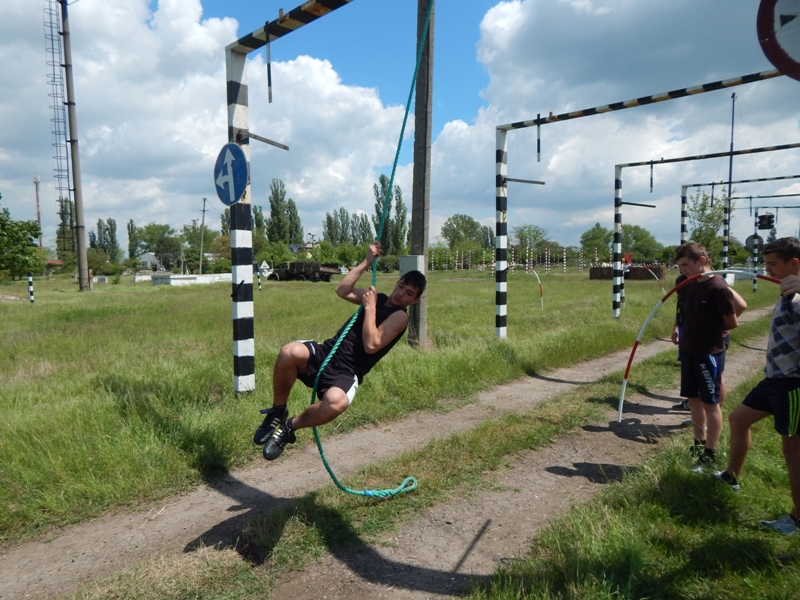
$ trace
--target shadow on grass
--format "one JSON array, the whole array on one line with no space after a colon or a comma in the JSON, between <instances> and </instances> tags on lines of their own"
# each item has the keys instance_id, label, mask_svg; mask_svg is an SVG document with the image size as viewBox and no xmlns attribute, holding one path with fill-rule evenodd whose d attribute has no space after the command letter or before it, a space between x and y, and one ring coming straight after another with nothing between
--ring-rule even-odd
<instances>
[{"instance_id":1,"label":"shadow on grass","mask_svg":"<svg viewBox=\"0 0 800 600\"><path fill-rule=\"evenodd\" d=\"M289 553L299 548L300 562L307 561L312 553L301 550L306 544L305 535L319 541L336 559L365 581L375 584L435 594L455 594L474 585L485 584L489 578L472 576L456 572L485 531L477 532L474 540L465 546L463 557L452 571L443 571L390 560L382 556L370 545L361 539L353 526L339 511L318 504L317 493L313 492L299 498L279 498L250 486L229 475L224 477L208 478L206 484L235 501L229 510L238 514L216 525L187 544L184 550L189 553L202 546L233 547L249 562L259 565L269 561L279 567L292 559L282 555L279 546L289 547ZM294 524L299 524L308 534L300 533ZM387 500L367 499L363 501L377 503Z\"/></svg>"},{"instance_id":2,"label":"shadow on grass","mask_svg":"<svg viewBox=\"0 0 800 600\"><path fill-rule=\"evenodd\" d=\"M556 383L562 383L577 386L592 382L590 380L584 381L575 381L549 377L540 374L532 370L526 371L526 375L532 378L544 381Z\"/></svg>"},{"instance_id":3,"label":"shadow on grass","mask_svg":"<svg viewBox=\"0 0 800 600\"><path fill-rule=\"evenodd\" d=\"M355 528L338 511L318 504L316 492L299 498L280 498L246 484L227 473L230 459L214 440L213 432L207 428L193 429L182 424L174 415L173 406L179 406L183 391L167 382L151 381L133 381L117 376L108 376L98 382L115 397L121 417L132 426L148 428L172 446L180 448L192 457L192 467L200 471L209 487L235 501L228 509L234 516L217 524L187 544L183 551L190 552L202 546L235 548L248 561L260 565L267 561L276 561L275 552L280 546L292 548L302 547L303 541L298 541L296 526L287 532L287 524L298 523L320 541L330 553L364 580L376 584L437 594L451 595L488 579L456 573L460 564L472 550L483 532L465 547L462 561L451 571L441 571L386 559L360 538ZM304 561L312 554L301 548L296 554ZM386 502L377 498L363 502Z\"/></svg>"},{"instance_id":4,"label":"shadow on grass","mask_svg":"<svg viewBox=\"0 0 800 600\"><path fill-rule=\"evenodd\" d=\"M578 463L573 463L573 468L562 466L555 466L547 467L545 470L556 475L568 477L585 477L589 482L603 484L622 481L624 474L634 472L636 468L604 463L596 463L580 462Z\"/></svg>"},{"instance_id":5,"label":"shadow on grass","mask_svg":"<svg viewBox=\"0 0 800 600\"><path fill-rule=\"evenodd\" d=\"M681 425L662 425L643 423L639 418L624 418L621 422L611 421L608 426L586 425L582 427L583 430L592 433L598 433L609 432L623 439L646 444L652 444L657 443L659 439L669 436L675 430L681 429Z\"/></svg>"}]
</instances>

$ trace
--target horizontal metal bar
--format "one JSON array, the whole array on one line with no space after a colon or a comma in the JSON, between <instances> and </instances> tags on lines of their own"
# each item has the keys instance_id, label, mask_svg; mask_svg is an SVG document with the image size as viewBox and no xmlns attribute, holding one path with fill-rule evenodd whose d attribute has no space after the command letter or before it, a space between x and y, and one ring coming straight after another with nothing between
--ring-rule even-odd
<instances>
[{"instance_id":1,"label":"horizontal metal bar","mask_svg":"<svg viewBox=\"0 0 800 600\"><path fill-rule=\"evenodd\" d=\"M289 150L288 146L261 136L255 134L251 132L247 132L247 137L279 148L285 150Z\"/></svg>"},{"instance_id":2,"label":"horizontal metal bar","mask_svg":"<svg viewBox=\"0 0 800 600\"><path fill-rule=\"evenodd\" d=\"M750 154L797 148L800 148L800 143L794 143L775 146L746 149L730 152L730 151L701 155L654 160L640 162L614 165L617 167L631 167L644 166L673 163L705 159L717 158L735 155L739 155Z\"/></svg>"},{"instance_id":3,"label":"horizontal metal bar","mask_svg":"<svg viewBox=\"0 0 800 600\"><path fill-rule=\"evenodd\" d=\"M352 0L310 0L284 14L282 10L277 20L269 21L262 27L240 38L235 42L227 46L226 50L246 54L264 47L267 41L271 42L292 32L339 8L348 4Z\"/></svg>"},{"instance_id":4,"label":"horizontal metal bar","mask_svg":"<svg viewBox=\"0 0 800 600\"><path fill-rule=\"evenodd\" d=\"M562 121L645 105L701 93L718 90L784 75L776 69L743 76L675 90L668 92L586 109L555 115L551 113L546 117L496 126L497 130L510 130Z\"/></svg>"},{"instance_id":5,"label":"horizontal metal bar","mask_svg":"<svg viewBox=\"0 0 800 600\"><path fill-rule=\"evenodd\" d=\"M545 185L545 182L541 181L524 179L513 178L505 177L505 181L510 182L517 182L533 184Z\"/></svg>"},{"instance_id":6,"label":"horizontal metal bar","mask_svg":"<svg viewBox=\"0 0 800 600\"><path fill-rule=\"evenodd\" d=\"M629 205L645 207L656 208L656 206L654 205L645 204L630 202L623 201L619 204L625 205Z\"/></svg>"}]
</instances>

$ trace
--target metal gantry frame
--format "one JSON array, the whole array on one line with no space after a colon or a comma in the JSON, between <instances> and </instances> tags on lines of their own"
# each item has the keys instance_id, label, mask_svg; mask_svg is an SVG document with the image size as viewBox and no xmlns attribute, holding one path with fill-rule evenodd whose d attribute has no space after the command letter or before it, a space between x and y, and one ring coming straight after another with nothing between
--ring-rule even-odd
<instances>
[{"instance_id":1,"label":"metal gantry frame","mask_svg":"<svg viewBox=\"0 0 800 600\"><path fill-rule=\"evenodd\" d=\"M249 176L250 151L249 142L251 138L281 147L286 147L251 133L249 129L249 104L246 65L247 55L347 4L352 0L311 0L285 14L281 10L277 20L266 22L264 26L242 37L226 47L226 69L228 142L240 145L248 162L248 179L242 199L231 207L230 235L231 241L234 392L246 392L255 390L254 322L251 211L251 188Z\"/></svg>"},{"instance_id":2,"label":"metal gantry frame","mask_svg":"<svg viewBox=\"0 0 800 600\"><path fill-rule=\"evenodd\" d=\"M760 153L791 149L800 148L800 143L746 149L730 152L724 152L701 155L663 159L656 161L645 161L615 165L615 177L614 220L615 226L613 244L613 277L612 300L612 313L614 318L619 318L620 308L624 298L624 279L621 260L622 206L622 168L648 166L711 159L729 156ZM729 199L726 197L725 210L728 215L730 208ZM727 236L723 241L723 248L727 249Z\"/></svg>"},{"instance_id":3,"label":"metal gantry frame","mask_svg":"<svg viewBox=\"0 0 800 600\"><path fill-rule=\"evenodd\" d=\"M507 183L509 179L507 175L508 154L507 145L507 135L509 131L537 126L537 161L540 161L540 149L541 145L540 130L541 125L606 113L675 99L728 88L782 76L779 70L771 70L680 89L596 107L555 115L551 112L548 117L542 117L496 126L496 151L495 156L496 178L496 269L495 273L496 287L495 324L496 338L507 338L507 208L508 202ZM722 156L730 156L731 152L725 152Z\"/></svg>"},{"instance_id":4,"label":"metal gantry frame","mask_svg":"<svg viewBox=\"0 0 800 600\"><path fill-rule=\"evenodd\" d=\"M713 186L724 184L738 184L795 179L800 178L800 175L792 175L790 176L783 176L749 179L735 180L730 182L726 181L699 183L688 184L681 186L681 216L680 243L683 244L688 241L687 221L688 215L688 197L687 192L689 188L698 187L705 187L712 186L712 203L713 201ZM730 200L739 198L729 198Z\"/></svg>"}]
</instances>

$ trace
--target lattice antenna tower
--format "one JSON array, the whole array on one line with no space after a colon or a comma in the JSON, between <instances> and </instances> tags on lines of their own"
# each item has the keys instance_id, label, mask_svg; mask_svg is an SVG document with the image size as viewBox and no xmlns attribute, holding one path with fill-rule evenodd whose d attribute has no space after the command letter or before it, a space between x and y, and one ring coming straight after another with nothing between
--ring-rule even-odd
<instances>
[{"instance_id":1,"label":"lattice antenna tower","mask_svg":"<svg viewBox=\"0 0 800 600\"><path fill-rule=\"evenodd\" d=\"M54 176L56 180L56 200L59 206L58 213L62 221L69 225L69 239L57 239L57 247L73 254L77 251L75 223L73 215L70 179L68 135L63 68L64 64L60 26L60 8L57 0L45 0L44 19L48 70L47 75L51 90L49 96L51 100L52 145L54 149ZM64 216L64 211L70 212Z\"/></svg>"}]
</instances>

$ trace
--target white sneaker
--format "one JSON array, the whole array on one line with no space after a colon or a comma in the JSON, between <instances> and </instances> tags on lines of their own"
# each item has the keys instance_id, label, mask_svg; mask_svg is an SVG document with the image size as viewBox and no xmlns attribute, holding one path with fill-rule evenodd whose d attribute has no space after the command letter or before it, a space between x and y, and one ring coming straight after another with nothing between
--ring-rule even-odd
<instances>
[{"instance_id":1,"label":"white sneaker","mask_svg":"<svg viewBox=\"0 0 800 600\"><path fill-rule=\"evenodd\" d=\"M772 529L786 535L797 533L800 529L797 524L794 518L789 515L785 515L779 519L772 521L760 521L761 526Z\"/></svg>"}]
</instances>

